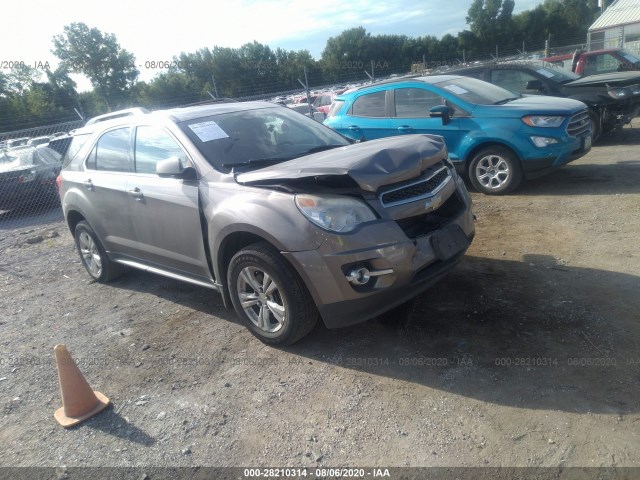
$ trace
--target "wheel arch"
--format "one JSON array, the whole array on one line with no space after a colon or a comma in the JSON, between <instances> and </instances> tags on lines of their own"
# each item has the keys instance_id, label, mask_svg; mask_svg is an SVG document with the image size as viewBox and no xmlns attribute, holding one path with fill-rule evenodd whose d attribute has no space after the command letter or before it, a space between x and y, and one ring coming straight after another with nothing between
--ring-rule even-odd
<instances>
[{"instance_id":1,"label":"wheel arch","mask_svg":"<svg viewBox=\"0 0 640 480\"><path fill-rule=\"evenodd\" d=\"M486 148L493 147L497 147L504 148L510 151L514 156L517 160L521 169L523 169L523 165L522 160L520 156L513 147L503 142L495 141L486 141L473 146L466 154L464 160L464 174L468 176L468 170L470 163L477 153Z\"/></svg>"},{"instance_id":2,"label":"wheel arch","mask_svg":"<svg viewBox=\"0 0 640 480\"><path fill-rule=\"evenodd\" d=\"M227 271L232 257L239 251L245 247L254 243L265 242L280 251L278 247L266 237L255 232L244 230L238 230L229 233L221 240L212 258L214 258L214 267L216 278L221 287L221 292L225 307L232 308L232 305L227 282Z\"/></svg>"},{"instance_id":3,"label":"wheel arch","mask_svg":"<svg viewBox=\"0 0 640 480\"><path fill-rule=\"evenodd\" d=\"M83 214L76 210L70 210L67 214L66 222L70 230L72 235L75 235L75 229L78 223L82 221L87 221Z\"/></svg>"}]
</instances>

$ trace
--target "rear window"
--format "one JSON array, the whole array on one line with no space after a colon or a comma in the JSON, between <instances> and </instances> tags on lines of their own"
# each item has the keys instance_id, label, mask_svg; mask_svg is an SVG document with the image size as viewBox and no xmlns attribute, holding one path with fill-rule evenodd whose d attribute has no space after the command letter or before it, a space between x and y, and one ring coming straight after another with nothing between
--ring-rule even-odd
<instances>
[{"instance_id":1,"label":"rear window","mask_svg":"<svg viewBox=\"0 0 640 480\"><path fill-rule=\"evenodd\" d=\"M327 115L327 118L330 118L336 116L338 112L339 112L344 104L344 100L338 100L334 99L334 101L331 106Z\"/></svg>"},{"instance_id":2,"label":"rear window","mask_svg":"<svg viewBox=\"0 0 640 480\"><path fill-rule=\"evenodd\" d=\"M73 137L63 159L63 168L67 166L73 159L83 146L89 138L91 134L80 134Z\"/></svg>"}]
</instances>

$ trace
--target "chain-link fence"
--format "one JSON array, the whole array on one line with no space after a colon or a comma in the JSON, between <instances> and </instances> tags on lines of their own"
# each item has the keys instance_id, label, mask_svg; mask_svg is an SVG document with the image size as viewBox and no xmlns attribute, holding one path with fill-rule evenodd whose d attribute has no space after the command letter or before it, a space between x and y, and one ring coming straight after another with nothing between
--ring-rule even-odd
<instances>
[{"instance_id":1,"label":"chain-link fence","mask_svg":"<svg viewBox=\"0 0 640 480\"><path fill-rule=\"evenodd\" d=\"M0 231L32 224L38 219L63 220L56 185L56 180L62 165L62 156L70 141L69 131L84 125L83 119L0 134ZM305 103L308 97L320 107L327 109L334 95L348 88L375 80L406 74L411 70L416 73L433 72L452 66L486 60L505 60L523 58L541 58L545 56L568 52L584 47L574 35L560 39L554 38L543 39L535 44L522 42L496 47L494 51L471 57L464 51L460 51L458 57L445 60L424 56L412 65L405 65L397 59L391 58L368 62L345 62L335 74L334 82L328 85L326 72L321 71L307 77L307 71L300 72L299 83L308 82L308 92L301 86L283 91L281 85L272 85L262 82L237 100L245 101L262 99L284 104L298 102ZM193 91L159 100L147 106L152 109L157 109L205 103L215 94L209 91ZM16 118L17 125L21 118Z\"/></svg>"},{"instance_id":2,"label":"chain-link fence","mask_svg":"<svg viewBox=\"0 0 640 480\"><path fill-rule=\"evenodd\" d=\"M62 154L70 140L69 132L85 123L80 120L0 134L0 230L7 230L34 223L45 218L49 221L62 220L62 216L56 184L56 180L62 165Z\"/></svg>"}]
</instances>

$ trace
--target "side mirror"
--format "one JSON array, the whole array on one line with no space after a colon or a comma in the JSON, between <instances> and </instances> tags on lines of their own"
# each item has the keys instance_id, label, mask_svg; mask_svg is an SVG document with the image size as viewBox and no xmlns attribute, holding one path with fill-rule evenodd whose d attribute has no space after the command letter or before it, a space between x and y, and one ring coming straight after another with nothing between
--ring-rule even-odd
<instances>
[{"instance_id":1,"label":"side mirror","mask_svg":"<svg viewBox=\"0 0 640 480\"><path fill-rule=\"evenodd\" d=\"M450 123L450 107L443 105L438 105L433 107L429 111L429 116L432 118L442 118L442 125L446 125Z\"/></svg>"},{"instance_id":2,"label":"side mirror","mask_svg":"<svg viewBox=\"0 0 640 480\"><path fill-rule=\"evenodd\" d=\"M526 90L533 90L540 91L544 90L544 86L542 82L540 80L537 79L533 80L527 81L526 86Z\"/></svg>"},{"instance_id":3,"label":"side mirror","mask_svg":"<svg viewBox=\"0 0 640 480\"><path fill-rule=\"evenodd\" d=\"M190 166L184 168L181 161L177 156L172 156L167 159L157 162L156 167L156 174L161 177L173 177L187 179L192 179L196 178L196 173L194 168Z\"/></svg>"}]
</instances>

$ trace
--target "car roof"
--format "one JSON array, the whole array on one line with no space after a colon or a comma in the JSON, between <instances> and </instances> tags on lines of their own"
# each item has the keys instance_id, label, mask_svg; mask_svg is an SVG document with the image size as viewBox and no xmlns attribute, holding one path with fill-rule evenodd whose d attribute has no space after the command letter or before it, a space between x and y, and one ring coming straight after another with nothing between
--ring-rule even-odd
<instances>
[{"instance_id":1,"label":"car roof","mask_svg":"<svg viewBox=\"0 0 640 480\"><path fill-rule=\"evenodd\" d=\"M378 86L391 85L414 82L420 82L434 85L440 83L451 80L459 79L464 77L460 75L446 75L441 75L426 76L418 75L408 75L406 76L393 78L353 88L348 90L339 96L344 96L363 90L378 87Z\"/></svg>"},{"instance_id":2,"label":"car roof","mask_svg":"<svg viewBox=\"0 0 640 480\"><path fill-rule=\"evenodd\" d=\"M135 108L125 109L107 113L94 117L90 119L86 122L85 126L90 125L101 122L107 121L111 119L134 115L145 114L149 113L149 111L143 108Z\"/></svg>"},{"instance_id":3,"label":"car roof","mask_svg":"<svg viewBox=\"0 0 640 480\"><path fill-rule=\"evenodd\" d=\"M182 122L231 112L252 110L266 108L287 108L276 104L262 101L244 102L238 102L231 100L226 101L161 110L154 111L143 115L126 115L86 125L73 131L73 135L90 134L97 130L107 129L113 126L125 126L137 122L141 117L145 118L163 120L169 119L175 122Z\"/></svg>"}]
</instances>

